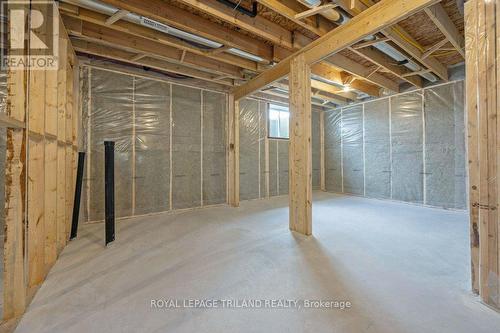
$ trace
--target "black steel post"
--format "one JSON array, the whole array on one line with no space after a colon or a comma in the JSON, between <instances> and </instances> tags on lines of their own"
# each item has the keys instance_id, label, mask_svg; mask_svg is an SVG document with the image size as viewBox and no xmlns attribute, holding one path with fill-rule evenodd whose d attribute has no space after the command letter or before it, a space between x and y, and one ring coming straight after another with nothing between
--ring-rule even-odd
<instances>
[{"instance_id":1,"label":"black steel post","mask_svg":"<svg viewBox=\"0 0 500 333\"><path fill-rule=\"evenodd\" d=\"M72 221L71 231L70 236L70 240L75 238L77 236L78 224L80 208L81 196L83 177L85 158L85 152L79 152L78 157L77 176L76 181L74 201Z\"/></svg>"},{"instance_id":2,"label":"black steel post","mask_svg":"<svg viewBox=\"0 0 500 333\"><path fill-rule=\"evenodd\" d=\"M104 141L105 149L105 241L106 245L111 242L115 240L115 200L114 196L115 192L114 185L114 147L115 143L111 141Z\"/></svg>"}]
</instances>

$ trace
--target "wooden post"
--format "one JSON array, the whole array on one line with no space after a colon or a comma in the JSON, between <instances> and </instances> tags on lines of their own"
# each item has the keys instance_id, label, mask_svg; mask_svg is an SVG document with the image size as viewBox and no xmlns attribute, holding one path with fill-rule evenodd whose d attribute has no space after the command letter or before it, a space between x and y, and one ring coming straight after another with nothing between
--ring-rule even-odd
<instances>
[{"instance_id":1,"label":"wooden post","mask_svg":"<svg viewBox=\"0 0 500 333\"><path fill-rule=\"evenodd\" d=\"M466 68L466 90L467 122L467 132L469 179L469 199L471 262L471 281L473 293L479 294L479 192L479 168L478 145L478 130L477 107L478 103L477 98L478 91L477 86L478 82L477 63L477 2L472 2L465 6L466 36L466 57L467 61Z\"/></svg>"},{"instance_id":2,"label":"wooden post","mask_svg":"<svg viewBox=\"0 0 500 333\"><path fill-rule=\"evenodd\" d=\"M321 191L326 191L326 184L325 153L325 139L324 141L325 135L324 112L320 112L320 187Z\"/></svg>"},{"instance_id":3,"label":"wooden post","mask_svg":"<svg viewBox=\"0 0 500 333\"><path fill-rule=\"evenodd\" d=\"M500 263L498 198L499 184L498 179L500 155L498 151L499 143L498 129L500 125L497 97L500 73L500 65L497 60L497 56L500 52L500 46L497 39L500 34L500 26L496 19L496 14L500 12L499 4L495 1L477 0L471 0L466 3L466 75L469 179L470 219L471 250L472 260L472 287L474 291L478 291L483 301L493 307L500 308Z\"/></svg>"},{"instance_id":4,"label":"wooden post","mask_svg":"<svg viewBox=\"0 0 500 333\"><path fill-rule=\"evenodd\" d=\"M239 101L235 101L234 95L230 94L229 93L228 102L229 137L229 145L228 150L229 154L228 161L228 202L232 207L239 207Z\"/></svg>"},{"instance_id":5,"label":"wooden post","mask_svg":"<svg viewBox=\"0 0 500 333\"><path fill-rule=\"evenodd\" d=\"M311 107L311 97L310 68L307 64L303 53L291 59L289 80L290 84L290 130L289 153L289 226L291 230L306 235L311 235L312 231L312 151L311 134L312 130Z\"/></svg>"}]
</instances>

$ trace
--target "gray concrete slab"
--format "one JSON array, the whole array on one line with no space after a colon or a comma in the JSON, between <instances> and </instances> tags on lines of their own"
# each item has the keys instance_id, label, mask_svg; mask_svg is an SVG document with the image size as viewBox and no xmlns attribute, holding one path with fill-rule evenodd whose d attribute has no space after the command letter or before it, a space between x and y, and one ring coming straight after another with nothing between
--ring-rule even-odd
<instances>
[{"instance_id":1,"label":"gray concrete slab","mask_svg":"<svg viewBox=\"0 0 500 333\"><path fill-rule=\"evenodd\" d=\"M469 291L469 270L468 229L466 213L421 207L402 203L316 192L313 208L313 237L304 237L288 230L288 198L284 196L270 199L242 202L241 208L217 207L171 215L163 214L120 221L117 226L117 239L111 247L103 248L103 224L83 225L78 239L68 245L29 307L16 332L252 332L499 332L500 314L484 306ZM350 309L205 309L195 308L151 309L151 299L196 299L326 299L348 300L353 303Z\"/></svg>"}]
</instances>

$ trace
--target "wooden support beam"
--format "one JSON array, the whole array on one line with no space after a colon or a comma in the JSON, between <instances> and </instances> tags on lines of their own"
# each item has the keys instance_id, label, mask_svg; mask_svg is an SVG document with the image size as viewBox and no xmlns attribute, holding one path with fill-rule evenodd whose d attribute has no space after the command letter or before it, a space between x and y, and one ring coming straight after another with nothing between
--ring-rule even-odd
<instances>
[{"instance_id":1,"label":"wooden support beam","mask_svg":"<svg viewBox=\"0 0 500 333\"><path fill-rule=\"evenodd\" d=\"M130 13L126 10L119 10L111 16L105 21L105 25L111 25L113 24L124 17Z\"/></svg>"},{"instance_id":2,"label":"wooden support beam","mask_svg":"<svg viewBox=\"0 0 500 333\"><path fill-rule=\"evenodd\" d=\"M119 48L134 53L145 53L150 57L174 63L180 63L179 60L183 51L166 45L116 31L107 27L103 27L87 22L83 22L82 28L81 32L70 30L70 34L74 35L93 42L115 48ZM192 54L187 53L183 62L184 65L195 69L218 74L226 74L233 78L243 78L240 68L211 59L197 57Z\"/></svg>"},{"instance_id":3,"label":"wooden support beam","mask_svg":"<svg viewBox=\"0 0 500 333\"><path fill-rule=\"evenodd\" d=\"M467 132L469 189L469 227L471 254L471 282L472 290L479 295L480 274L479 257L479 247L480 243L479 230L479 215L480 213L479 200L480 177L479 172L479 133L477 109L478 105L478 70L477 66L478 56L477 52L479 39L477 27L478 17L477 2L474 0L465 4L465 34L466 56L466 79L465 83L466 95Z\"/></svg>"},{"instance_id":4,"label":"wooden support beam","mask_svg":"<svg viewBox=\"0 0 500 333\"><path fill-rule=\"evenodd\" d=\"M338 68L345 71L352 72L353 67L356 75L363 79L367 79L364 73L367 73L368 68L340 54L331 55L328 59L331 63L335 62ZM395 82L388 79L380 75L374 75L371 80L367 80L358 84L356 89L366 93L371 96L379 97L380 88L375 89L378 93L373 94L374 88L369 91L363 91L364 88L371 86L370 82L395 92L399 92L399 85ZM283 51L280 47L275 47L275 60L282 60L292 53L285 51ZM332 29L311 29L310 26L308 30L320 36L322 36ZM312 42L312 39L303 38L300 45L300 48ZM275 5L276 1L272 0L265 0L266 3L271 2L272 9L275 10L282 7ZM287 17L299 25L302 21L298 20L293 17ZM318 75L322 76L316 72L314 65L311 69L312 73ZM330 78L324 76L323 77L328 79Z\"/></svg>"},{"instance_id":5,"label":"wooden support beam","mask_svg":"<svg viewBox=\"0 0 500 333\"><path fill-rule=\"evenodd\" d=\"M130 60L133 62L135 62L145 57L147 57L147 54L141 53L136 54L138 55L133 56Z\"/></svg>"},{"instance_id":6,"label":"wooden support beam","mask_svg":"<svg viewBox=\"0 0 500 333\"><path fill-rule=\"evenodd\" d=\"M426 67L430 69L443 80L447 81L448 77L447 68L436 59L434 58L430 58L422 59L422 56L425 51L414 38L409 35L403 28L396 24L393 26L388 25L386 28L381 30L381 33L390 39L394 43L411 56L415 60L419 62ZM340 7L352 15L356 16L375 5L374 0L336 0ZM423 8L437 4L440 1L434 1L427 5Z\"/></svg>"},{"instance_id":7,"label":"wooden support beam","mask_svg":"<svg viewBox=\"0 0 500 333\"><path fill-rule=\"evenodd\" d=\"M356 50L359 49L375 45L379 43L388 41L390 39L386 37L380 37L382 38L377 38L373 40L368 41L359 43L353 46L352 48Z\"/></svg>"},{"instance_id":8,"label":"wooden support beam","mask_svg":"<svg viewBox=\"0 0 500 333\"><path fill-rule=\"evenodd\" d=\"M333 29L335 26L332 22L321 16L312 17L308 17L304 19L300 20L295 18L296 15L307 10L309 8L302 4L297 1L293 0L256 0L260 3L266 7L294 22L303 28L316 34L320 36L321 35Z\"/></svg>"},{"instance_id":9,"label":"wooden support beam","mask_svg":"<svg viewBox=\"0 0 500 333\"><path fill-rule=\"evenodd\" d=\"M422 70L413 72L411 72L401 75L404 77L408 77L413 76L420 75L432 72L430 69L424 69L426 70Z\"/></svg>"},{"instance_id":10,"label":"wooden support beam","mask_svg":"<svg viewBox=\"0 0 500 333\"><path fill-rule=\"evenodd\" d=\"M355 17L350 21L309 44L293 55L285 59L272 68L254 78L250 81L234 90L235 98L238 99L252 93L260 88L278 80L288 74L290 65L291 58L303 53L308 64L312 64L321 60L361 40L367 36L371 35L407 17L424 8L437 2L439 0L415 0L411 1L403 0L399 1L383 0Z\"/></svg>"},{"instance_id":11,"label":"wooden support beam","mask_svg":"<svg viewBox=\"0 0 500 333\"><path fill-rule=\"evenodd\" d=\"M265 59L272 59L272 48L264 42L238 32L175 6L161 0L150 0L146 1L140 0L101 0L105 3L157 21L220 43L224 45L228 45Z\"/></svg>"},{"instance_id":12,"label":"wooden support beam","mask_svg":"<svg viewBox=\"0 0 500 333\"><path fill-rule=\"evenodd\" d=\"M294 17L295 19L300 20L323 12L338 7L338 6L339 5L330 3L331 4L322 5L315 7L297 14Z\"/></svg>"},{"instance_id":13,"label":"wooden support beam","mask_svg":"<svg viewBox=\"0 0 500 333\"><path fill-rule=\"evenodd\" d=\"M128 63L153 68L162 71L184 75L211 82L220 75L204 72L179 64L175 64L156 59L149 58L145 59L145 58L135 61L131 60L134 55L134 53L129 52L102 45L96 44L86 41L78 39L72 39L72 44L75 50L88 54L95 55L111 59L114 59ZM221 80L216 82L228 86L233 86L233 82L226 80Z\"/></svg>"},{"instance_id":14,"label":"wooden support beam","mask_svg":"<svg viewBox=\"0 0 500 333\"><path fill-rule=\"evenodd\" d=\"M423 54L422 57L422 59L426 59L427 58L440 49L446 44L448 43L448 40L449 39L445 38L443 39L427 49Z\"/></svg>"},{"instance_id":15,"label":"wooden support beam","mask_svg":"<svg viewBox=\"0 0 500 333\"><path fill-rule=\"evenodd\" d=\"M25 123L9 116L3 113L0 113L0 127L4 127L11 128L21 129L25 128Z\"/></svg>"},{"instance_id":16,"label":"wooden support beam","mask_svg":"<svg viewBox=\"0 0 500 333\"><path fill-rule=\"evenodd\" d=\"M293 44L292 33L276 23L270 21L259 15L252 17L244 15L236 15L234 10L214 0L178 0L184 4L190 6L237 27L258 35L273 43L273 44L282 46L289 49L293 49Z\"/></svg>"},{"instance_id":17,"label":"wooden support beam","mask_svg":"<svg viewBox=\"0 0 500 333\"><path fill-rule=\"evenodd\" d=\"M447 14L445 10L442 5L439 3L425 9L425 12L434 23L446 37L459 53L465 58L464 41L464 37L458 30L455 25Z\"/></svg>"},{"instance_id":18,"label":"wooden support beam","mask_svg":"<svg viewBox=\"0 0 500 333\"><path fill-rule=\"evenodd\" d=\"M289 229L305 235L312 235L312 151L311 136L312 128L310 72L310 68L306 61L305 54L300 54L290 61L290 130L289 153Z\"/></svg>"},{"instance_id":19,"label":"wooden support beam","mask_svg":"<svg viewBox=\"0 0 500 333\"><path fill-rule=\"evenodd\" d=\"M404 75L411 72L408 68L396 64L394 60L390 57L380 52L377 52L372 46L359 49L350 49L355 53L371 61L382 68L404 80L408 82L418 88L423 88L422 78L413 76L409 77Z\"/></svg>"},{"instance_id":20,"label":"wooden support beam","mask_svg":"<svg viewBox=\"0 0 500 333\"><path fill-rule=\"evenodd\" d=\"M194 54L203 55L208 57L225 63L230 64L250 70L256 71L258 67L256 62L234 55L226 53L215 55L207 53L205 49L198 48L177 38L153 29L143 26L124 21L120 21L108 27L114 30L126 33L170 46L181 50L185 50ZM89 22L101 26L105 26L106 15L91 11L84 8L78 7L78 12L67 12L66 3L60 3L59 8L63 10L63 15L68 16L79 21L73 21L70 23L81 26L83 21ZM268 63L271 59L265 59Z\"/></svg>"},{"instance_id":21,"label":"wooden support beam","mask_svg":"<svg viewBox=\"0 0 500 333\"><path fill-rule=\"evenodd\" d=\"M320 187L321 191L326 191L326 178L325 157L325 129L324 112L320 112Z\"/></svg>"},{"instance_id":22,"label":"wooden support beam","mask_svg":"<svg viewBox=\"0 0 500 333\"><path fill-rule=\"evenodd\" d=\"M228 175L228 203L234 207L238 207L240 202L239 189L239 179L240 175L239 168L239 154L240 150L239 143L239 101L235 100L234 95L230 94L228 96L228 124L229 128L228 135Z\"/></svg>"}]
</instances>

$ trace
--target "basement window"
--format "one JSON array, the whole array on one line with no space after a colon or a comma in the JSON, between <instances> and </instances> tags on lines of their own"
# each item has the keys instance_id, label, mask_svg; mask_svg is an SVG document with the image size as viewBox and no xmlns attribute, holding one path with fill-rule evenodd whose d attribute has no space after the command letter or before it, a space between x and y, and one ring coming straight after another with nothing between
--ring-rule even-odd
<instances>
[{"instance_id":1,"label":"basement window","mask_svg":"<svg viewBox=\"0 0 500 333\"><path fill-rule=\"evenodd\" d=\"M289 139L289 115L290 117L289 108L285 106L274 104L269 104L269 115L268 122L269 138L280 139Z\"/></svg>"}]
</instances>

